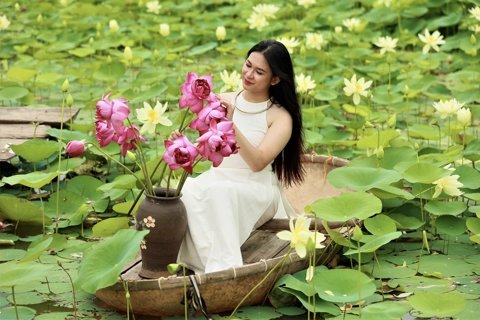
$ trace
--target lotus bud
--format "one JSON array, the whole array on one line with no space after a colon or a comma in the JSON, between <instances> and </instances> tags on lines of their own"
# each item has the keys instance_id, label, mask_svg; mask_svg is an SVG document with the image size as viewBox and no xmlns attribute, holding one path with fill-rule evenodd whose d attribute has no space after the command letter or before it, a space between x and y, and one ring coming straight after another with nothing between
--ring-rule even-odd
<instances>
[{"instance_id":1,"label":"lotus bud","mask_svg":"<svg viewBox=\"0 0 480 320\"><path fill-rule=\"evenodd\" d=\"M59 260L57 260L57 265L61 267L62 266L62 262Z\"/></svg>"},{"instance_id":2,"label":"lotus bud","mask_svg":"<svg viewBox=\"0 0 480 320\"><path fill-rule=\"evenodd\" d=\"M81 156L84 152L85 150L85 146L83 142L81 141L73 140L68 143L66 147L66 155L70 157L77 157Z\"/></svg>"},{"instance_id":3,"label":"lotus bud","mask_svg":"<svg viewBox=\"0 0 480 320\"><path fill-rule=\"evenodd\" d=\"M362 239L363 235L363 233L358 225L356 225L354 229L354 235L353 233L354 238L356 241L360 241Z\"/></svg>"},{"instance_id":4,"label":"lotus bud","mask_svg":"<svg viewBox=\"0 0 480 320\"><path fill-rule=\"evenodd\" d=\"M159 30L160 34L164 37L168 37L170 33L170 28L168 24L164 23L162 23L161 25L160 23L160 28Z\"/></svg>"},{"instance_id":5,"label":"lotus bud","mask_svg":"<svg viewBox=\"0 0 480 320\"><path fill-rule=\"evenodd\" d=\"M306 54L306 49L305 45L302 45L300 48L300 54L301 56L305 56Z\"/></svg>"},{"instance_id":6,"label":"lotus bud","mask_svg":"<svg viewBox=\"0 0 480 320\"><path fill-rule=\"evenodd\" d=\"M310 236L308 239L306 244L306 248L308 252L313 252L315 249L315 243L312 237L313 237L313 234L311 238Z\"/></svg>"},{"instance_id":7,"label":"lotus bud","mask_svg":"<svg viewBox=\"0 0 480 320\"><path fill-rule=\"evenodd\" d=\"M107 64L111 64L112 63L112 59L110 55L108 55L106 60Z\"/></svg>"},{"instance_id":8,"label":"lotus bud","mask_svg":"<svg viewBox=\"0 0 480 320\"><path fill-rule=\"evenodd\" d=\"M130 299L130 293L127 291L125 295L126 297L126 299Z\"/></svg>"},{"instance_id":9,"label":"lotus bud","mask_svg":"<svg viewBox=\"0 0 480 320\"><path fill-rule=\"evenodd\" d=\"M101 34L100 31L97 31L96 33L96 37L99 38L100 38Z\"/></svg>"},{"instance_id":10,"label":"lotus bud","mask_svg":"<svg viewBox=\"0 0 480 320\"><path fill-rule=\"evenodd\" d=\"M471 120L471 113L470 109L466 108L462 108L457 111L457 121L461 126L465 127L469 125Z\"/></svg>"},{"instance_id":11,"label":"lotus bud","mask_svg":"<svg viewBox=\"0 0 480 320\"><path fill-rule=\"evenodd\" d=\"M365 127L368 128L374 128L374 126L370 121L366 121L365 123Z\"/></svg>"},{"instance_id":12,"label":"lotus bud","mask_svg":"<svg viewBox=\"0 0 480 320\"><path fill-rule=\"evenodd\" d=\"M181 37L184 38L186 37L186 34L183 30L181 33Z\"/></svg>"},{"instance_id":13,"label":"lotus bud","mask_svg":"<svg viewBox=\"0 0 480 320\"><path fill-rule=\"evenodd\" d=\"M126 154L129 160L133 162L137 161L136 160L136 158L135 154L128 150L127 149L127 153Z\"/></svg>"},{"instance_id":14,"label":"lotus bud","mask_svg":"<svg viewBox=\"0 0 480 320\"><path fill-rule=\"evenodd\" d=\"M159 53L158 54L158 50L156 48L153 53L154 57L157 58Z\"/></svg>"},{"instance_id":15,"label":"lotus bud","mask_svg":"<svg viewBox=\"0 0 480 320\"><path fill-rule=\"evenodd\" d=\"M110 31L113 33L117 33L119 30L119 26L116 20L110 20L109 23Z\"/></svg>"},{"instance_id":16,"label":"lotus bud","mask_svg":"<svg viewBox=\"0 0 480 320\"><path fill-rule=\"evenodd\" d=\"M20 11L20 7L18 3L15 3L14 7L15 9L15 11Z\"/></svg>"},{"instance_id":17,"label":"lotus bud","mask_svg":"<svg viewBox=\"0 0 480 320\"><path fill-rule=\"evenodd\" d=\"M68 94L66 102L67 104L67 106L71 107L73 105L74 101L72 96L70 95L72 94Z\"/></svg>"},{"instance_id":18,"label":"lotus bud","mask_svg":"<svg viewBox=\"0 0 480 320\"><path fill-rule=\"evenodd\" d=\"M63 19L62 24L65 29L68 25L67 21L65 20L64 21Z\"/></svg>"},{"instance_id":19,"label":"lotus bud","mask_svg":"<svg viewBox=\"0 0 480 320\"><path fill-rule=\"evenodd\" d=\"M387 91L390 92L391 90L391 85L389 85L391 84L387 85Z\"/></svg>"},{"instance_id":20,"label":"lotus bud","mask_svg":"<svg viewBox=\"0 0 480 320\"><path fill-rule=\"evenodd\" d=\"M143 1L141 0L138 1L138 6L141 7L143 7Z\"/></svg>"},{"instance_id":21,"label":"lotus bud","mask_svg":"<svg viewBox=\"0 0 480 320\"><path fill-rule=\"evenodd\" d=\"M404 90L403 90L406 95L410 94L409 93L409 89L408 85L405 85L404 88Z\"/></svg>"},{"instance_id":22,"label":"lotus bud","mask_svg":"<svg viewBox=\"0 0 480 320\"><path fill-rule=\"evenodd\" d=\"M125 60L130 61L133 59L133 53L130 47L126 46L128 47L125 47L124 52L124 56Z\"/></svg>"},{"instance_id":23,"label":"lotus bud","mask_svg":"<svg viewBox=\"0 0 480 320\"><path fill-rule=\"evenodd\" d=\"M335 33L337 34L341 34L342 32L342 27L340 26L336 26L335 29Z\"/></svg>"},{"instance_id":24,"label":"lotus bud","mask_svg":"<svg viewBox=\"0 0 480 320\"><path fill-rule=\"evenodd\" d=\"M216 36L219 41L224 40L226 36L226 30L224 26L218 26L216 30Z\"/></svg>"},{"instance_id":25,"label":"lotus bud","mask_svg":"<svg viewBox=\"0 0 480 320\"><path fill-rule=\"evenodd\" d=\"M373 93L372 95L371 90L368 90L367 95L367 99L371 99L373 97Z\"/></svg>"},{"instance_id":26,"label":"lotus bud","mask_svg":"<svg viewBox=\"0 0 480 320\"><path fill-rule=\"evenodd\" d=\"M69 88L69 83L68 79L65 79L65 80L62 85L61 88L63 92L67 92Z\"/></svg>"},{"instance_id":27,"label":"lotus bud","mask_svg":"<svg viewBox=\"0 0 480 320\"><path fill-rule=\"evenodd\" d=\"M414 150L417 151L420 149L419 145L416 141L414 145Z\"/></svg>"},{"instance_id":28,"label":"lotus bud","mask_svg":"<svg viewBox=\"0 0 480 320\"><path fill-rule=\"evenodd\" d=\"M43 17L42 14L39 14L37 17L37 22L41 23L43 21Z\"/></svg>"},{"instance_id":29,"label":"lotus bud","mask_svg":"<svg viewBox=\"0 0 480 320\"><path fill-rule=\"evenodd\" d=\"M470 39L472 44L475 45L476 43L476 38L474 34L472 34Z\"/></svg>"},{"instance_id":30,"label":"lotus bud","mask_svg":"<svg viewBox=\"0 0 480 320\"><path fill-rule=\"evenodd\" d=\"M386 62L389 64L391 64L392 60L392 58L390 54L388 54L387 57Z\"/></svg>"},{"instance_id":31,"label":"lotus bud","mask_svg":"<svg viewBox=\"0 0 480 320\"><path fill-rule=\"evenodd\" d=\"M394 114L388 121L387 123L389 128L394 128L396 125L396 114Z\"/></svg>"},{"instance_id":32,"label":"lotus bud","mask_svg":"<svg viewBox=\"0 0 480 320\"><path fill-rule=\"evenodd\" d=\"M90 37L89 42L90 46L93 45L94 41L93 37Z\"/></svg>"},{"instance_id":33,"label":"lotus bud","mask_svg":"<svg viewBox=\"0 0 480 320\"><path fill-rule=\"evenodd\" d=\"M101 31L102 27L101 23L99 22L97 22L96 26L96 30L99 31Z\"/></svg>"},{"instance_id":34,"label":"lotus bud","mask_svg":"<svg viewBox=\"0 0 480 320\"><path fill-rule=\"evenodd\" d=\"M331 23L333 19L331 15L330 14L327 18L327 20L330 24Z\"/></svg>"},{"instance_id":35,"label":"lotus bud","mask_svg":"<svg viewBox=\"0 0 480 320\"><path fill-rule=\"evenodd\" d=\"M377 159L380 160L384 158L384 150L382 146L379 146L376 154Z\"/></svg>"}]
</instances>

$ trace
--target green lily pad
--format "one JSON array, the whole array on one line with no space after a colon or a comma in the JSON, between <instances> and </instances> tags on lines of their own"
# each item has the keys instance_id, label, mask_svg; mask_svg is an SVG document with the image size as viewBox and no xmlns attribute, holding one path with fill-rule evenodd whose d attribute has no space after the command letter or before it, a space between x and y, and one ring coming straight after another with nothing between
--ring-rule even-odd
<instances>
[{"instance_id":1,"label":"green lily pad","mask_svg":"<svg viewBox=\"0 0 480 320\"><path fill-rule=\"evenodd\" d=\"M8 70L7 74L6 74L8 78L21 82L26 82L33 78L37 73L35 70L27 69L17 67L13 67Z\"/></svg>"},{"instance_id":2,"label":"green lily pad","mask_svg":"<svg viewBox=\"0 0 480 320\"><path fill-rule=\"evenodd\" d=\"M47 173L38 171L34 171L26 174L21 174L3 178L2 181L11 185L20 184L31 188L35 188L39 189L49 183L54 179L61 173L57 172Z\"/></svg>"},{"instance_id":3,"label":"green lily pad","mask_svg":"<svg viewBox=\"0 0 480 320\"><path fill-rule=\"evenodd\" d=\"M369 277L359 271L350 269L332 269L320 273L314 277L314 283L315 289L321 298L327 301L338 303L357 302L368 297L374 293L376 288L375 285Z\"/></svg>"},{"instance_id":4,"label":"green lily pad","mask_svg":"<svg viewBox=\"0 0 480 320\"><path fill-rule=\"evenodd\" d=\"M36 292L32 292L16 293L15 291L15 299L17 304L24 305L28 305L41 303L47 300L48 300L48 296L44 294L40 294ZM13 295L12 297L11 295L6 298L13 304Z\"/></svg>"},{"instance_id":5,"label":"green lily pad","mask_svg":"<svg viewBox=\"0 0 480 320\"><path fill-rule=\"evenodd\" d=\"M35 318L36 310L28 307L21 306L17 306L17 308L13 307L9 307L3 308L0 311L3 319L17 319L17 311L18 313L18 319L27 320L33 319Z\"/></svg>"},{"instance_id":6,"label":"green lily pad","mask_svg":"<svg viewBox=\"0 0 480 320\"><path fill-rule=\"evenodd\" d=\"M364 223L365 227L368 231L374 235L382 235L397 231L396 225L393 219L388 216L383 214L379 214L379 215L365 219Z\"/></svg>"},{"instance_id":7,"label":"green lily pad","mask_svg":"<svg viewBox=\"0 0 480 320\"><path fill-rule=\"evenodd\" d=\"M0 287L11 287L23 284L28 283L35 280L44 278L48 273L51 268L50 266L46 266L38 263L29 262L25 263L18 263L11 261L2 264L2 268L0 268L0 277L2 280L0 283Z\"/></svg>"},{"instance_id":8,"label":"green lily pad","mask_svg":"<svg viewBox=\"0 0 480 320\"><path fill-rule=\"evenodd\" d=\"M358 192L348 192L336 197L320 199L315 201L311 206L314 212L316 212L316 216L322 218L327 221L343 221L345 222L353 218L363 220L381 211L382 205L380 200L371 194Z\"/></svg>"},{"instance_id":9,"label":"green lily pad","mask_svg":"<svg viewBox=\"0 0 480 320\"><path fill-rule=\"evenodd\" d=\"M404 173L404 178L408 181L414 183L420 183L429 184L443 177L449 176L451 173L451 171L445 169L439 168L434 165L427 163L416 163L408 168Z\"/></svg>"},{"instance_id":10,"label":"green lily pad","mask_svg":"<svg viewBox=\"0 0 480 320\"><path fill-rule=\"evenodd\" d=\"M9 261L17 259L19 259L25 255L26 251L21 249L2 249L0 252L0 261Z\"/></svg>"},{"instance_id":11,"label":"green lily pad","mask_svg":"<svg viewBox=\"0 0 480 320\"><path fill-rule=\"evenodd\" d=\"M9 220L22 222L30 224L39 225L50 225L53 223L51 219L44 215L44 214L40 207L29 201L24 199L5 196L0 195L0 220Z\"/></svg>"},{"instance_id":12,"label":"green lily pad","mask_svg":"<svg viewBox=\"0 0 480 320\"><path fill-rule=\"evenodd\" d=\"M336 91L332 90L317 90L314 97L317 100L323 101L327 101L336 99L338 97L338 93Z\"/></svg>"},{"instance_id":13,"label":"green lily pad","mask_svg":"<svg viewBox=\"0 0 480 320\"><path fill-rule=\"evenodd\" d=\"M29 93L28 89L27 89L23 87L8 87L1 90L0 91L0 100L10 100L19 99L24 97Z\"/></svg>"},{"instance_id":14,"label":"green lily pad","mask_svg":"<svg viewBox=\"0 0 480 320\"><path fill-rule=\"evenodd\" d=\"M455 201L443 202L434 200L427 203L424 208L431 213L438 216L449 215L454 216L463 213L467 208L466 202L460 201Z\"/></svg>"},{"instance_id":15,"label":"green lily pad","mask_svg":"<svg viewBox=\"0 0 480 320\"><path fill-rule=\"evenodd\" d=\"M96 212L104 212L108 206L109 202L109 198L104 198L104 192L96 190L105 183L93 177L83 175L85 176L77 176L70 180L66 188L82 196L85 202L91 202L89 205L93 207Z\"/></svg>"},{"instance_id":16,"label":"green lily pad","mask_svg":"<svg viewBox=\"0 0 480 320\"><path fill-rule=\"evenodd\" d=\"M438 272L446 276L463 276L472 274L472 266L464 263L463 258L458 256L450 255L432 255L428 256L423 256L419 264L419 273L429 272L428 273ZM412 268L416 268L418 266L413 264Z\"/></svg>"},{"instance_id":17,"label":"green lily pad","mask_svg":"<svg viewBox=\"0 0 480 320\"><path fill-rule=\"evenodd\" d=\"M407 298L413 308L421 313L421 317L436 317L441 318L454 316L462 310L466 304L465 299L460 294L452 292L441 294L429 292L420 292Z\"/></svg>"},{"instance_id":18,"label":"green lily pad","mask_svg":"<svg viewBox=\"0 0 480 320\"><path fill-rule=\"evenodd\" d=\"M388 282L388 286L395 288L400 287L401 291L418 293L421 292L444 293L452 291L455 289L452 285L453 281L446 279L440 279L432 277L418 276L414 276L409 278L397 279L392 279Z\"/></svg>"},{"instance_id":19,"label":"green lily pad","mask_svg":"<svg viewBox=\"0 0 480 320\"><path fill-rule=\"evenodd\" d=\"M85 251L78 272L78 276L75 282L75 287L80 287L87 292L93 294L100 289L115 284L121 271L127 262L133 260L138 252L141 242L146 234L148 234L149 230L142 231L138 231L131 229L125 229L119 231L113 236Z\"/></svg>"},{"instance_id":20,"label":"green lily pad","mask_svg":"<svg viewBox=\"0 0 480 320\"><path fill-rule=\"evenodd\" d=\"M69 50L68 53L70 53L72 55L82 58L86 57L95 53L95 49L94 49L90 47L84 47L82 48L76 48L72 50Z\"/></svg>"},{"instance_id":21,"label":"green lily pad","mask_svg":"<svg viewBox=\"0 0 480 320\"><path fill-rule=\"evenodd\" d=\"M130 217L117 217L115 218L110 218L102 221L96 224L93 228L93 237L106 237L114 235L118 231L122 229L128 229L129 227Z\"/></svg>"},{"instance_id":22,"label":"green lily pad","mask_svg":"<svg viewBox=\"0 0 480 320\"><path fill-rule=\"evenodd\" d=\"M448 215L438 217L435 221L435 226L439 233L444 233L450 235L458 235L463 234L467 231L466 223L465 219Z\"/></svg>"},{"instance_id":23,"label":"green lily pad","mask_svg":"<svg viewBox=\"0 0 480 320\"><path fill-rule=\"evenodd\" d=\"M362 318L365 317L365 319L374 320L399 319L401 319L411 308L410 304L405 301L383 301L385 302L376 303L368 305L362 309Z\"/></svg>"},{"instance_id":24,"label":"green lily pad","mask_svg":"<svg viewBox=\"0 0 480 320\"><path fill-rule=\"evenodd\" d=\"M333 170L328 174L327 178L330 184L340 189L344 188L348 188L359 191L367 191L372 188L380 188L383 186L387 186L402 179L401 174L395 171L381 168L355 167L345 166Z\"/></svg>"}]
</instances>

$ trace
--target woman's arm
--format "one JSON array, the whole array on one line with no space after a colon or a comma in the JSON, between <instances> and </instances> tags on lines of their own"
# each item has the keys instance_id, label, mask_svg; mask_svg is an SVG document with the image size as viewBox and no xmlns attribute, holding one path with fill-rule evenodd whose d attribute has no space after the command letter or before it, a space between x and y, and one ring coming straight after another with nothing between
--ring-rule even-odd
<instances>
[{"instance_id":1,"label":"woman's arm","mask_svg":"<svg viewBox=\"0 0 480 320\"><path fill-rule=\"evenodd\" d=\"M282 151L289 140L291 136L292 128L292 120L290 114L283 108L274 106L267 111L267 119L269 126L266 135L258 147L253 146L236 126L235 123L233 127L236 135L235 140L240 148L239 153L247 164L248 164L252 171L257 172L262 170L275 159L278 154ZM227 109L227 118L231 120L235 111L233 105L222 96L219 96L221 102Z\"/></svg>"}]
</instances>

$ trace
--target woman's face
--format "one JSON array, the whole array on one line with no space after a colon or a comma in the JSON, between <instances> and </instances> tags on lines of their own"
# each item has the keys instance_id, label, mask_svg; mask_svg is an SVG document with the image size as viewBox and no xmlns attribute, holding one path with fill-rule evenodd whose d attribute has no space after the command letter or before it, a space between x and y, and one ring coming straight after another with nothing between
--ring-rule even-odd
<instances>
[{"instance_id":1,"label":"woman's face","mask_svg":"<svg viewBox=\"0 0 480 320\"><path fill-rule=\"evenodd\" d=\"M273 75L269 65L266 59L262 53L256 52L252 52L245 62L242 68L242 79L244 89L248 91L255 92L268 92L270 86L275 84L279 82L279 78Z\"/></svg>"}]
</instances>

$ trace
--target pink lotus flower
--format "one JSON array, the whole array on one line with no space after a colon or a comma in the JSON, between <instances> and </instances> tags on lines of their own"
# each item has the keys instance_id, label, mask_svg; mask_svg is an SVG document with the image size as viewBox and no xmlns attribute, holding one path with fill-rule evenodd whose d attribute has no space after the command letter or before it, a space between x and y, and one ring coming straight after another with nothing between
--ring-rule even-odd
<instances>
[{"instance_id":1,"label":"pink lotus flower","mask_svg":"<svg viewBox=\"0 0 480 320\"><path fill-rule=\"evenodd\" d=\"M74 140L69 142L66 147L66 155L70 157L78 157L82 155L85 150L85 146L83 142Z\"/></svg>"},{"instance_id":2,"label":"pink lotus flower","mask_svg":"<svg viewBox=\"0 0 480 320\"><path fill-rule=\"evenodd\" d=\"M197 149L185 136L181 136L173 141L165 140L165 145L166 149L162 159L168 164L171 170L175 170L181 167L190 174L194 171L192 166L198 153Z\"/></svg>"},{"instance_id":3,"label":"pink lotus flower","mask_svg":"<svg viewBox=\"0 0 480 320\"><path fill-rule=\"evenodd\" d=\"M123 122L128 116L130 112L129 107L125 103L129 101L124 98L111 99L113 100L111 101L108 100L111 93L110 93L97 102L96 107L96 114L97 120L104 120L112 123L113 127L117 132L121 131L123 126Z\"/></svg>"},{"instance_id":4,"label":"pink lotus flower","mask_svg":"<svg viewBox=\"0 0 480 320\"><path fill-rule=\"evenodd\" d=\"M99 143L101 148L102 148L108 145L112 142L114 135L114 129L111 123L106 121L107 120L97 120L95 123L95 137L96 139Z\"/></svg>"},{"instance_id":5,"label":"pink lotus flower","mask_svg":"<svg viewBox=\"0 0 480 320\"><path fill-rule=\"evenodd\" d=\"M112 139L119 144L122 148L122 156L125 157L128 150L133 150L137 149L137 143L138 145L137 138L142 141L146 141L146 138L142 137L136 125L132 124L132 127L128 126L129 127L122 128L122 131L117 131L117 134Z\"/></svg>"},{"instance_id":6,"label":"pink lotus flower","mask_svg":"<svg viewBox=\"0 0 480 320\"><path fill-rule=\"evenodd\" d=\"M209 129L211 120L215 120L217 123L221 121L227 121L226 114L226 108L222 107L219 100L214 101L209 103L199 112L197 117L191 122L190 127L191 128L199 131L201 136Z\"/></svg>"},{"instance_id":7,"label":"pink lotus flower","mask_svg":"<svg viewBox=\"0 0 480 320\"><path fill-rule=\"evenodd\" d=\"M190 110L194 113L199 113L202 109L204 104L204 100L213 101L218 98L216 98L212 91L213 86L211 74L204 75L199 78L195 72L189 72L186 79L185 83L181 86L182 96L179 101L179 105L181 109L188 107L190 107Z\"/></svg>"},{"instance_id":8,"label":"pink lotus flower","mask_svg":"<svg viewBox=\"0 0 480 320\"><path fill-rule=\"evenodd\" d=\"M210 125L210 130L197 139L199 143L199 151L203 158L206 158L212 162L214 167L219 166L222 162L224 157L237 153L239 149L234 139L235 135L233 128L232 130L233 122L231 121L223 121L218 123L214 120L211 120Z\"/></svg>"}]
</instances>

